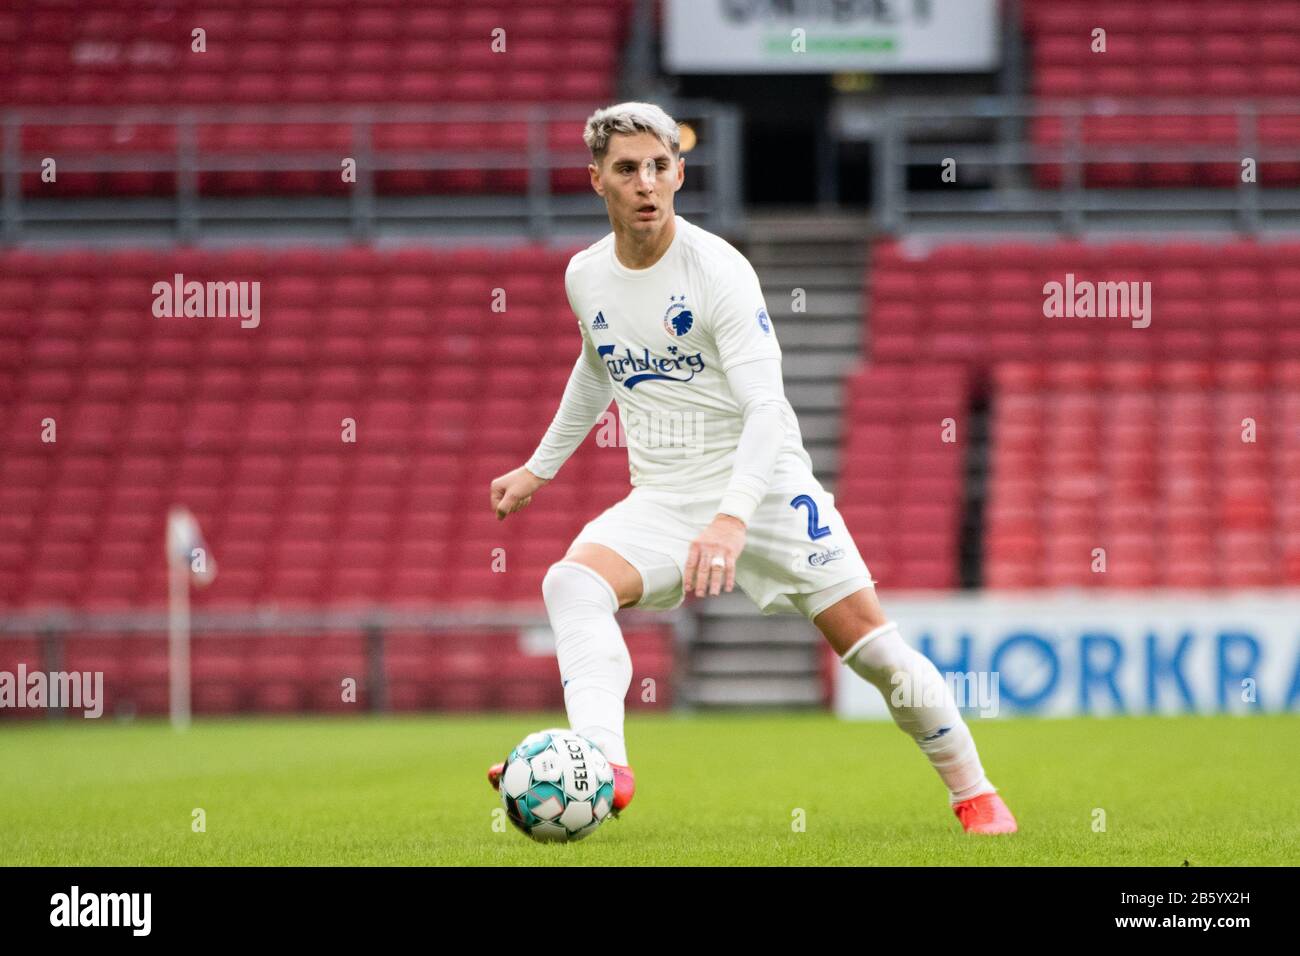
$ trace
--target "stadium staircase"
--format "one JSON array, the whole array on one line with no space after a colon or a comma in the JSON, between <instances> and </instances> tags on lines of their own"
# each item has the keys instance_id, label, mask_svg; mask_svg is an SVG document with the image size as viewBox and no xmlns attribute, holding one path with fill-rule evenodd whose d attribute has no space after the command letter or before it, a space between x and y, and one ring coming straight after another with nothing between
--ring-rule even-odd
<instances>
[{"instance_id":1,"label":"stadium staircase","mask_svg":"<svg viewBox=\"0 0 1300 956\"><path fill-rule=\"evenodd\" d=\"M864 278L867 274L867 221L861 216L756 213L751 215L745 240L739 244L762 280L766 303L780 336L786 393L796 413L816 475L833 492L839 472L840 434L846 377L862 357ZM700 614L698 633L692 644L680 698L687 705L702 708L753 707L821 707L825 701L820 634L810 625L791 615L763 617L739 590L731 594L694 603ZM803 289L805 311L793 312L796 289Z\"/></svg>"}]
</instances>

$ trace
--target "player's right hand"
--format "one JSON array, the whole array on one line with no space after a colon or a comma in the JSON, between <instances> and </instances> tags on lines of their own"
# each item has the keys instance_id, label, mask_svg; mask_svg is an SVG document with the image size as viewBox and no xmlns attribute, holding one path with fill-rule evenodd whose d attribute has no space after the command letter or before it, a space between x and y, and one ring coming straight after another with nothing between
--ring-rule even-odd
<instances>
[{"instance_id":1,"label":"player's right hand","mask_svg":"<svg viewBox=\"0 0 1300 956\"><path fill-rule=\"evenodd\" d=\"M532 499L532 495L548 481L533 474L524 467L519 467L491 481L491 505L499 521L528 505Z\"/></svg>"}]
</instances>

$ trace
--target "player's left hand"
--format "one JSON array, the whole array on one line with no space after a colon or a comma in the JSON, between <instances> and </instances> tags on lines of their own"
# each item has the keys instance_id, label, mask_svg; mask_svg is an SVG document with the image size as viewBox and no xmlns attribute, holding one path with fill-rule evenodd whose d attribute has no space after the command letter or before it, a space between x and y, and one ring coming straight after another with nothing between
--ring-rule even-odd
<instances>
[{"instance_id":1,"label":"player's left hand","mask_svg":"<svg viewBox=\"0 0 1300 956\"><path fill-rule=\"evenodd\" d=\"M683 576L683 587L688 590L693 588L697 597L704 596L706 589L711 596L717 596L724 587L727 592L733 591L736 561L745 546L746 526L740 519L730 515L719 514L691 544Z\"/></svg>"}]
</instances>

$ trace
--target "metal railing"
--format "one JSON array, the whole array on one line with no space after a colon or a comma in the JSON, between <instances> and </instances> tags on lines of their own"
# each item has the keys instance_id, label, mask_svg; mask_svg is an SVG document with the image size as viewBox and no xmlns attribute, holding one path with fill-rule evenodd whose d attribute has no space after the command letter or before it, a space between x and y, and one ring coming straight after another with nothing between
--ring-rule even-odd
<instances>
[{"instance_id":1,"label":"metal railing","mask_svg":"<svg viewBox=\"0 0 1300 956\"><path fill-rule=\"evenodd\" d=\"M557 233L589 232L608 226L603 204L589 189L573 193L555 192L552 172L584 170L590 158L578 135L589 109L563 106L399 106L9 109L2 113L3 140L0 144L0 236L8 242L85 233L88 225L152 227L151 238L189 240L229 230L247 240L250 226L273 233L291 223L316 235L338 234L346 238L463 236L493 231L542 239ZM741 221L740 113L733 107L696 100L670 104L679 121L693 124L699 144L687 154L687 182L678 196L677 210L715 231L732 232ZM171 177L169 195L124 197L108 195L60 198L24 194L22 177L39 175L44 154L22 146L27 129L102 125L128 133L138 126L161 130L166 149L64 151L56 159L57 174L153 173ZM202 174L241 172L317 172L338 176L344 158L355 159L355 183L347 183L346 194L329 196L269 194L250 198L206 193L199 187ZM384 148L376 144L375 128L467 123L524 126L523 148ZM389 171L441 172L526 170L526 189L517 194L387 194L377 189L376 176ZM326 125L350 130L347 151L323 142L319 148L286 150L267 146L213 148L214 131L228 126ZM551 125L560 122L576 124L574 143L559 147L550 140Z\"/></svg>"},{"instance_id":2,"label":"metal railing","mask_svg":"<svg viewBox=\"0 0 1300 956\"><path fill-rule=\"evenodd\" d=\"M190 622L195 638L254 636L309 640L318 635L344 633L364 635L366 665L362 685L370 712L388 712L387 673L384 662L387 635L392 632L458 633L520 631L551 628L543 609L490 606L453 609L435 607L402 609L382 607L282 609L273 606L221 611L195 611ZM166 610L131 610L115 612L93 612L60 607L0 613L0 645L7 639L36 638L39 644L40 668L49 674L66 670L65 641L69 636L95 638L125 634L154 635L165 645L170 621ZM671 612L650 612L627 609L620 612L621 627L667 626L672 630L674 646L673 685L684 686L686 654L698 626L696 613L683 607ZM62 717L60 708L50 708L47 717ZM681 704L681 696L674 693L674 700Z\"/></svg>"},{"instance_id":3,"label":"metal railing","mask_svg":"<svg viewBox=\"0 0 1300 956\"><path fill-rule=\"evenodd\" d=\"M1225 229L1254 234L1271 229L1300 229L1300 189L1266 185L1272 164L1300 164L1300 100L1143 99L1048 100L990 96L965 99L897 99L870 117L877 151L874 167L877 222L884 232L935 231L1043 230L1075 234L1108 227L1128 230ZM1230 164L1239 168L1248 157L1256 162L1255 182L1239 175L1234 186L1105 186L1087 183L1101 165ZM1171 117L1205 125L1212 117L1234 119L1232 141L1197 133L1186 141L1157 145L1146 142L1099 143L1087 133L1090 123L1128 118L1138 124ZM947 159L956 160L957 182L940 189L909 189L908 174L927 169L935 174ZM1261 136L1261 125L1282 121L1293 126L1287 143ZM1043 121L1058 121L1061 135L1048 142L1033 135ZM1046 182L1059 173L1061 183Z\"/></svg>"}]
</instances>

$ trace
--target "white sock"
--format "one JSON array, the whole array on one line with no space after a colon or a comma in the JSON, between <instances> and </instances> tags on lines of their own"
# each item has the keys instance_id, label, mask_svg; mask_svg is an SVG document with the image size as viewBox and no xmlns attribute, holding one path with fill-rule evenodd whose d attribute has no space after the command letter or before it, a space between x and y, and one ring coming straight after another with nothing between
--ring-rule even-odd
<instances>
[{"instance_id":1,"label":"white sock","mask_svg":"<svg viewBox=\"0 0 1300 956\"><path fill-rule=\"evenodd\" d=\"M612 587L596 571L576 562L562 561L551 566L542 582L543 595L556 641L556 650L570 728L594 742L611 762L626 765L628 761L624 736L624 701L632 680L632 663L615 617L619 601Z\"/></svg>"},{"instance_id":2,"label":"white sock","mask_svg":"<svg viewBox=\"0 0 1300 956\"><path fill-rule=\"evenodd\" d=\"M950 793L950 804L955 804L971 798L977 795L984 793L996 792L997 788L984 775L979 782L965 789Z\"/></svg>"},{"instance_id":3,"label":"white sock","mask_svg":"<svg viewBox=\"0 0 1300 956\"><path fill-rule=\"evenodd\" d=\"M949 791L951 804L982 793L996 790L984 774L972 736L956 705L950 689L931 660L903 642L895 622L888 622L865 635L843 655L842 661L881 692L897 726L912 737L928 758Z\"/></svg>"}]
</instances>

